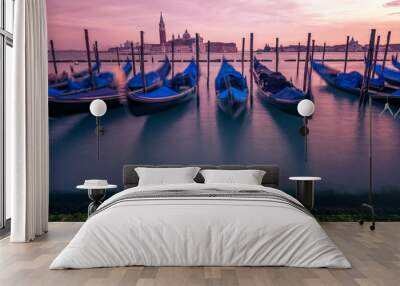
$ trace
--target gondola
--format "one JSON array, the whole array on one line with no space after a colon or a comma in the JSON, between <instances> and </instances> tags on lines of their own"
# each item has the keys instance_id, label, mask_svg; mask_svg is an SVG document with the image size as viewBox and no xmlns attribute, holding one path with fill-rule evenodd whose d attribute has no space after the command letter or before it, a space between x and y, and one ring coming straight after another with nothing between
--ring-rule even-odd
<instances>
[{"instance_id":1,"label":"gondola","mask_svg":"<svg viewBox=\"0 0 400 286\"><path fill-rule=\"evenodd\" d=\"M171 69L171 64L168 58L169 57L165 57L165 62L156 70L145 74L146 90L150 91L162 86L164 81L168 75ZM128 81L127 86L129 91L143 92L143 83L142 74L138 73Z\"/></svg>"},{"instance_id":2,"label":"gondola","mask_svg":"<svg viewBox=\"0 0 400 286\"><path fill-rule=\"evenodd\" d=\"M87 90L92 90L92 84L90 76L86 76L83 80L77 81L69 79L67 88L63 90L56 89L49 86L49 98L62 96L66 96L73 95L77 93L81 93ZM93 80L96 87L96 89L107 87L111 87L113 83L114 79L114 74L111 72L102 72L93 76ZM132 70L132 62L128 62L121 68L126 78Z\"/></svg>"},{"instance_id":3,"label":"gondola","mask_svg":"<svg viewBox=\"0 0 400 286\"><path fill-rule=\"evenodd\" d=\"M286 78L282 73L272 71L262 64L259 60L255 59L253 72L255 81L258 87L258 94L262 100L275 106L281 110L293 115L300 116L297 110L297 106L300 101L304 99L308 99L313 100L311 90L306 93L296 87L289 81Z\"/></svg>"},{"instance_id":4,"label":"gondola","mask_svg":"<svg viewBox=\"0 0 400 286\"><path fill-rule=\"evenodd\" d=\"M67 72L65 71L62 72L62 73L58 75L54 74L49 74L48 78L49 86L50 87L54 89L66 89L68 86L69 80L69 76Z\"/></svg>"},{"instance_id":5,"label":"gondola","mask_svg":"<svg viewBox=\"0 0 400 286\"><path fill-rule=\"evenodd\" d=\"M217 76L215 80L215 87L217 98L219 108L223 111L231 116L236 117L240 115L246 108L248 95L248 90L246 78L242 74L235 70L231 64L224 58Z\"/></svg>"},{"instance_id":6,"label":"gondola","mask_svg":"<svg viewBox=\"0 0 400 286\"><path fill-rule=\"evenodd\" d=\"M125 98L125 92L118 89L114 84L114 74L110 72L103 72L94 78L96 88L90 88L90 79L88 79L87 88L85 83L84 88L65 91L61 91L49 88L49 95L48 99L49 105L49 116L59 116L73 113L86 112L89 110L89 106L92 101L96 99L100 99L104 100L109 108L119 105L121 100ZM132 68L132 64L129 62L124 65L122 69L124 75L129 74Z\"/></svg>"},{"instance_id":7,"label":"gondola","mask_svg":"<svg viewBox=\"0 0 400 286\"><path fill-rule=\"evenodd\" d=\"M72 66L72 65L70 66L72 77L75 79L80 79L84 77L89 75L89 69L85 69L81 71L77 72L75 72ZM101 65L101 63L99 62L97 62L92 66L91 71L92 69L92 73L94 73L100 69Z\"/></svg>"},{"instance_id":8,"label":"gondola","mask_svg":"<svg viewBox=\"0 0 400 286\"><path fill-rule=\"evenodd\" d=\"M380 64L376 64L375 69L375 73L383 77L386 82L394 86L400 86L400 71L395 70L387 67L386 66L382 72L382 65Z\"/></svg>"},{"instance_id":9,"label":"gondola","mask_svg":"<svg viewBox=\"0 0 400 286\"><path fill-rule=\"evenodd\" d=\"M396 54L396 58L393 54L392 56L392 65L399 70L400 70L400 62L398 61L398 57Z\"/></svg>"},{"instance_id":10,"label":"gondola","mask_svg":"<svg viewBox=\"0 0 400 286\"><path fill-rule=\"evenodd\" d=\"M361 89L363 77L360 73L355 71L348 73L342 73L321 63L315 62L311 62L313 68L327 84L335 88L348 93L358 96L360 96ZM400 91L394 88L385 85L383 79L380 75L378 78L370 80L369 89L369 95L371 95L372 99L385 101L390 100L394 103L400 103Z\"/></svg>"},{"instance_id":11,"label":"gondola","mask_svg":"<svg viewBox=\"0 0 400 286\"><path fill-rule=\"evenodd\" d=\"M97 99L101 99L106 102L108 108L114 107L120 105L121 100L126 96L119 93L117 89L108 87L104 87L99 89L89 90L71 95L67 95L49 98L49 116L60 116L73 113L88 112L90 104L93 100Z\"/></svg>"},{"instance_id":12,"label":"gondola","mask_svg":"<svg viewBox=\"0 0 400 286\"><path fill-rule=\"evenodd\" d=\"M69 78L68 74L65 70L61 75L57 76L53 74L49 75L49 87L53 89L64 90L70 88L71 82L80 83L78 82L88 78L89 76L89 70L85 69L79 72L74 72L71 66L71 70L72 78ZM95 63L92 67L92 71L95 75L97 73L96 72L99 68L101 64L99 63Z\"/></svg>"},{"instance_id":13,"label":"gondola","mask_svg":"<svg viewBox=\"0 0 400 286\"><path fill-rule=\"evenodd\" d=\"M188 101L193 98L193 94L195 93L198 74L197 73L197 66L194 60L192 60L182 73L178 73L170 80L164 80L163 85L150 91L142 92L144 91L136 92L132 92L128 93L128 102L130 110L134 115L138 116L167 109Z\"/></svg>"}]
</instances>

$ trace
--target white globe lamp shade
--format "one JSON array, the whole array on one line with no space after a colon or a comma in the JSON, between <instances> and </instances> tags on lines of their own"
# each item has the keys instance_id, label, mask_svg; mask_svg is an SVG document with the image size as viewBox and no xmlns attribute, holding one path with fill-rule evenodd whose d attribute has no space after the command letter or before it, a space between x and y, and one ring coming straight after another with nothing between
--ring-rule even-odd
<instances>
[{"instance_id":1,"label":"white globe lamp shade","mask_svg":"<svg viewBox=\"0 0 400 286\"><path fill-rule=\"evenodd\" d=\"M313 115L315 110L315 106L313 102L312 101L308 99L303 99L305 100L300 101L297 106L298 113L303 117L309 117Z\"/></svg>"},{"instance_id":2,"label":"white globe lamp shade","mask_svg":"<svg viewBox=\"0 0 400 286\"><path fill-rule=\"evenodd\" d=\"M92 115L96 117L100 117L104 115L105 114L107 110L107 106L105 102L104 101L100 99L95 99L97 100L92 101L90 105L90 111Z\"/></svg>"}]
</instances>

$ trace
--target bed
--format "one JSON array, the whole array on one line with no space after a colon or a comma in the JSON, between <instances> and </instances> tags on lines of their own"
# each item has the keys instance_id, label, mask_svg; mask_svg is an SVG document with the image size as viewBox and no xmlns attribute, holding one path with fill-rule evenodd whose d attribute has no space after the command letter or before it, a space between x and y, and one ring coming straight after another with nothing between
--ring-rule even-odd
<instances>
[{"instance_id":1,"label":"bed","mask_svg":"<svg viewBox=\"0 0 400 286\"><path fill-rule=\"evenodd\" d=\"M148 266L272 266L350 268L350 263L327 235L315 219L298 201L278 189L279 183L279 170L277 166L268 165L244 166L198 166L203 169L258 169L266 172L260 185L228 184L205 184L202 175L198 174L194 183L145 186L138 186L139 179L135 169L138 165L126 165L123 169L124 190L116 194L104 202L95 213L84 224L72 240L50 265L50 269L110 267L141 265ZM178 167L176 164L162 167Z\"/></svg>"}]
</instances>

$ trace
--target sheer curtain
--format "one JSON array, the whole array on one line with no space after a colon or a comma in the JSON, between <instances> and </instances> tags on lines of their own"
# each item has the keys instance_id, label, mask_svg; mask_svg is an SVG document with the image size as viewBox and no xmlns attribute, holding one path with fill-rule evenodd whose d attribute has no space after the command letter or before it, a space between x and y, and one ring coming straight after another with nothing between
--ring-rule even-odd
<instances>
[{"instance_id":1,"label":"sheer curtain","mask_svg":"<svg viewBox=\"0 0 400 286\"><path fill-rule=\"evenodd\" d=\"M6 97L6 166L8 170L6 174L6 187L10 188L12 194L11 217L11 233L10 242L26 242L30 241L46 232L48 228L48 145L48 105L47 98L48 94L47 85L47 39L46 0L17 0L15 4L15 22L13 88L13 95Z\"/></svg>"}]
</instances>

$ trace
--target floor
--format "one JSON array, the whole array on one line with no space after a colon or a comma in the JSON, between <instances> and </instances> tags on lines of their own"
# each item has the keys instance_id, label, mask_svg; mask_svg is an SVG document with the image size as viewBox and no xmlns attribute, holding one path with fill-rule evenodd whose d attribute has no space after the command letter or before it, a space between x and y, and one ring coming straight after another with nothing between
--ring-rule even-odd
<instances>
[{"instance_id":1,"label":"floor","mask_svg":"<svg viewBox=\"0 0 400 286\"><path fill-rule=\"evenodd\" d=\"M48 267L51 262L77 231L82 223L50 223L49 234L29 244L9 244L8 238L0 240L0 285L4 286L31 285L66 285L70 286L79 285L133 285L142 286L165 285L169 286L190 285L225 285L230 286L241 285L245 286L278 285L366 285L400 285L400 222L378 223L376 231L372 232L368 230L368 225L360 226L356 223L322 223L323 227L351 262L353 266L351 270L328 269L310 269L279 267L133 267L102 269L49 271Z\"/></svg>"}]
</instances>

